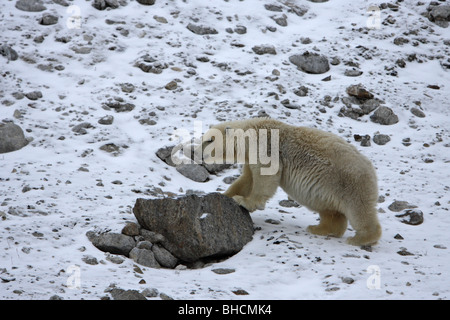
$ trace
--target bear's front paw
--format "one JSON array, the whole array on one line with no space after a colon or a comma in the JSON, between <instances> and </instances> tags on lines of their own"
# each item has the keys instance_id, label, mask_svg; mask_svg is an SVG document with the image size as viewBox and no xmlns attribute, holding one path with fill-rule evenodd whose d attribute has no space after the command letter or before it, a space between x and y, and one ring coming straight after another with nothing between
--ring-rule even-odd
<instances>
[{"instance_id":1,"label":"bear's front paw","mask_svg":"<svg viewBox=\"0 0 450 320\"><path fill-rule=\"evenodd\" d=\"M262 210L265 208L265 204L263 203L257 203L248 198L246 198L242 196L236 195L237 196L233 196L233 199L241 206L245 208L250 212L252 212L258 209L261 210Z\"/></svg>"}]
</instances>

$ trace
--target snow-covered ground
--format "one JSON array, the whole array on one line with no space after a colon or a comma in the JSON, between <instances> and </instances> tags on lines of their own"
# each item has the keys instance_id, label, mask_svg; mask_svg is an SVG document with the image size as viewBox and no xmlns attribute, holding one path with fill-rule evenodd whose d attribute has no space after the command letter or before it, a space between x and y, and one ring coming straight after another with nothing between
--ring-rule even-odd
<instances>
[{"instance_id":1,"label":"snow-covered ground","mask_svg":"<svg viewBox=\"0 0 450 320\"><path fill-rule=\"evenodd\" d=\"M0 56L0 120L10 119L22 127L31 143L20 150L0 155L0 299L48 299L55 295L64 299L98 299L109 295L104 291L112 287L139 290L154 288L176 299L450 299L450 147L450 72L444 65L450 54L450 28L442 28L421 15L429 4L416 1L398 1L397 7L380 10L380 27L369 30L366 23L377 26L376 13L367 12L371 5L381 6L382 1L331 0L327 2L256 0L200 1L157 1L153 6L144 6L133 0L122 0L119 8L100 11L91 6L91 1L44 1L47 11L34 13L15 9L16 0L0 2L0 45L7 44L19 54L19 59L8 63L6 57ZM263 211L255 211L251 216L259 230L241 252L227 260L201 269L173 270L141 267L141 273L130 258L117 265L89 242L85 234L90 230L111 230L118 233L128 221L136 221L131 211L137 197L146 197L135 192L155 188L181 195L190 189L206 192L227 189L224 178L238 173L238 167L211 176L209 182L197 183L184 177L155 156L157 149L174 143L168 141L175 129L184 128L194 133L194 121L200 121L204 128L223 120L234 120L265 114L294 125L312 126L338 134L357 146L376 166L379 179L379 218L384 231L380 243L368 250L347 245L344 239L354 232L350 229L342 239L313 236L306 231L306 226L316 223L318 216L304 208L284 208L278 203L288 197L280 190ZM367 114L357 120L338 116L348 86L360 83L397 114L400 122L387 126L373 123ZM308 50L341 61L324 74L308 74L298 70L287 58ZM424 213L424 222L417 226L402 223L388 207L395 200L408 201ZM353 139L354 134L373 136L377 132L391 136L388 144L362 147ZM144 72L134 65L146 54L166 67L158 74ZM105 103L117 101L136 105L129 113L103 109ZM185 28L190 23L215 28L218 34L198 35ZM44 97L37 100L16 99L12 93L40 91ZM251 48L256 45L273 45L277 54L256 55ZM45 12L60 17L56 25L42 25L38 22ZM122 147L116 157L99 148L109 142ZM86 134L74 133L73 127L85 121L90 124ZM343 74L355 65L363 74L354 78ZM308 11L301 17L288 8L292 3ZM218 267L236 269L232 273L220 275L210 271ZM293 93L300 85L309 88L307 96L299 97ZM111 125L98 124L98 120L107 115L115 117ZM246 27L246 34L226 32L239 25ZM266 10L265 4L281 5L282 12ZM422 119L410 112L413 107L421 109L426 116ZM92 266L81 259L93 256L100 262ZM164 87L174 79L178 85L173 91ZM286 99L299 108L287 108L280 102ZM80 27L70 19L73 15L81 15ZM272 17L285 19L288 26L278 25ZM249 295L236 295L233 291L244 289ZM279 224L266 223L267 219L279 220Z\"/></svg>"}]
</instances>

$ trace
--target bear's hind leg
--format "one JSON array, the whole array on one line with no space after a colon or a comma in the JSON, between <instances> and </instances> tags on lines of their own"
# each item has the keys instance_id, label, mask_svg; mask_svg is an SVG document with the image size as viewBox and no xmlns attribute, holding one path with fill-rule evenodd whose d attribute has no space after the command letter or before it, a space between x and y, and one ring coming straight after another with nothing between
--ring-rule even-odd
<instances>
[{"instance_id":1,"label":"bear's hind leg","mask_svg":"<svg viewBox=\"0 0 450 320\"><path fill-rule=\"evenodd\" d=\"M327 236L342 237L346 230L347 226L347 219L344 215L337 211L333 210L324 210L319 212L320 218L320 223L317 225L312 225L308 226L307 231L313 234L318 235Z\"/></svg>"}]
</instances>

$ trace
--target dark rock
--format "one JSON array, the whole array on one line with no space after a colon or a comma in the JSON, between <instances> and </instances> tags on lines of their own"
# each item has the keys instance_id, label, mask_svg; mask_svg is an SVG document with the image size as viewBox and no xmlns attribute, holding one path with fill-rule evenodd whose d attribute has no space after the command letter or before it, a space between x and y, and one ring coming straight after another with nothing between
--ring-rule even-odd
<instances>
[{"instance_id":1,"label":"dark rock","mask_svg":"<svg viewBox=\"0 0 450 320\"><path fill-rule=\"evenodd\" d=\"M26 93L25 96L29 99L34 101L43 97L42 92L40 91L31 91L33 92Z\"/></svg>"},{"instance_id":2,"label":"dark rock","mask_svg":"<svg viewBox=\"0 0 450 320\"><path fill-rule=\"evenodd\" d=\"M285 27L288 25L287 20L287 16L284 14L280 16L272 16L271 18L279 25Z\"/></svg>"},{"instance_id":3,"label":"dark rock","mask_svg":"<svg viewBox=\"0 0 450 320\"><path fill-rule=\"evenodd\" d=\"M130 252L135 246L135 240L131 237L126 235L115 233L111 233L97 234L93 231L89 231L85 234L95 247L104 252L109 252L113 254L119 254L123 255L128 256Z\"/></svg>"},{"instance_id":4,"label":"dark rock","mask_svg":"<svg viewBox=\"0 0 450 320\"><path fill-rule=\"evenodd\" d=\"M132 236L136 236L140 234L140 228L138 224L130 222L131 223L127 223L127 225L122 229L121 233L125 235Z\"/></svg>"},{"instance_id":5,"label":"dark rock","mask_svg":"<svg viewBox=\"0 0 450 320\"><path fill-rule=\"evenodd\" d=\"M143 5L153 5L155 4L155 0L137 0L137 2Z\"/></svg>"},{"instance_id":6,"label":"dark rock","mask_svg":"<svg viewBox=\"0 0 450 320\"><path fill-rule=\"evenodd\" d=\"M274 46L270 45L258 45L260 46L256 46L252 47L252 49L255 53L259 55L268 54L276 55L277 54Z\"/></svg>"},{"instance_id":7,"label":"dark rock","mask_svg":"<svg viewBox=\"0 0 450 320\"><path fill-rule=\"evenodd\" d=\"M78 134L83 135L88 133L86 129L94 128L93 127L90 123L86 122L84 122L77 125L72 128L72 131Z\"/></svg>"},{"instance_id":8,"label":"dark rock","mask_svg":"<svg viewBox=\"0 0 450 320\"><path fill-rule=\"evenodd\" d=\"M209 177L209 173L203 166L196 164L181 164L176 167L176 170L184 176L194 181L199 182L203 182L207 181Z\"/></svg>"},{"instance_id":9,"label":"dark rock","mask_svg":"<svg viewBox=\"0 0 450 320\"><path fill-rule=\"evenodd\" d=\"M440 6L436 6L432 7L428 15L429 20L444 28L448 27L450 19L450 5L438 5Z\"/></svg>"},{"instance_id":10,"label":"dark rock","mask_svg":"<svg viewBox=\"0 0 450 320\"><path fill-rule=\"evenodd\" d=\"M373 94L368 91L360 84L356 85L352 85L348 87L347 87L346 91L348 95L353 96L359 99L365 100L367 99L371 99L374 97Z\"/></svg>"},{"instance_id":11,"label":"dark rock","mask_svg":"<svg viewBox=\"0 0 450 320\"><path fill-rule=\"evenodd\" d=\"M165 85L165 89L168 90L173 90L177 89L178 86L176 81L171 81Z\"/></svg>"},{"instance_id":12,"label":"dark rock","mask_svg":"<svg viewBox=\"0 0 450 320\"><path fill-rule=\"evenodd\" d=\"M390 141L391 139L388 135L382 134L375 134L373 137L373 141L378 145L384 145Z\"/></svg>"},{"instance_id":13,"label":"dark rock","mask_svg":"<svg viewBox=\"0 0 450 320\"><path fill-rule=\"evenodd\" d=\"M99 10L104 10L107 8L115 9L119 7L119 4L117 0L93 0L92 5L95 8Z\"/></svg>"},{"instance_id":14,"label":"dark rock","mask_svg":"<svg viewBox=\"0 0 450 320\"><path fill-rule=\"evenodd\" d=\"M140 249L136 247L129 252L129 257L134 261L139 264L148 267L154 268L158 268L162 267L160 265L155 258L154 254L152 250L144 249Z\"/></svg>"},{"instance_id":15,"label":"dark rock","mask_svg":"<svg viewBox=\"0 0 450 320\"><path fill-rule=\"evenodd\" d=\"M279 5L271 4L265 4L264 6L266 10L274 12L281 12L283 11L283 7Z\"/></svg>"},{"instance_id":16,"label":"dark rock","mask_svg":"<svg viewBox=\"0 0 450 320\"><path fill-rule=\"evenodd\" d=\"M110 125L113 123L114 117L112 115L108 115L103 117L98 120L98 123L104 125Z\"/></svg>"},{"instance_id":17,"label":"dark rock","mask_svg":"<svg viewBox=\"0 0 450 320\"><path fill-rule=\"evenodd\" d=\"M152 248L152 253L153 251L156 261L162 266L168 268L173 268L177 265L178 259L172 255L169 251L162 246L158 244L154 244Z\"/></svg>"},{"instance_id":18,"label":"dark rock","mask_svg":"<svg viewBox=\"0 0 450 320\"><path fill-rule=\"evenodd\" d=\"M191 195L174 199L169 198L161 199L137 199L133 211L140 225L144 228L163 235L165 239L162 245L178 258L184 261L192 262L207 257L229 256L238 252L252 239L253 232L253 223L247 210L241 207L232 199L218 193L213 193L202 197Z\"/></svg>"},{"instance_id":19,"label":"dark rock","mask_svg":"<svg viewBox=\"0 0 450 320\"><path fill-rule=\"evenodd\" d=\"M58 17L50 14L46 14L40 19L39 24L44 25L53 25L57 23L58 23Z\"/></svg>"},{"instance_id":20,"label":"dark rock","mask_svg":"<svg viewBox=\"0 0 450 320\"><path fill-rule=\"evenodd\" d=\"M399 122L398 116L394 113L392 109L388 107L384 107L380 106L370 117L371 121L377 123L384 125L391 125Z\"/></svg>"},{"instance_id":21,"label":"dark rock","mask_svg":"<svg viewBox=\"0 0 450 320\"><path fill-rule=\"evenodd\" d=\"M143 72L157 74L161 74L164 69L168 68L168 64L161 62L158 60L147 54L139 58L142 60L137 61L134 66L137 67L143 71Z\"/></svg>"},{"instance_id":22,"label":"dark rock","mask_svg":"<svg viewBox=\"0 0 450 320\"><path fill-rule=\"evenodd\" d=\"M43 11L47 9L43 4L44 3L40 0L18 0L16 3L15 7L20 10L30 12L38 12Z\"/></svg>"},{"instance_id":23,"label":"dark rock","mask_svg":"<svg viewBox=\"0 0 450 320\"><path fill-rule=\"evenodd\" d=\"M196 34L201 35L209 35L218 34L217 30L213 28L205 26L197 25L195 25L191 23L189 23L187 27L187 29Z\"/></svg>"},{"instance_id":24,"label":"dark rock","mask_svg":"<svg viewBox=\"0 0 450 320\"><path fill-rule=\"evenodd\" d=\"M410 109L411 113L420 118L424 118L425 117L425 113L419 109L414 107Z\"/></svg>"},{"instance_id":25,"label":"dark rock","mask_svg":"<svg viewBox=\"0 0 450 320\"><path fill-rule=\"evenodd\" d=\"M159 158L167 164L171 166L175 166L174 162L173 162L171 157L172 155L172 150L173 150L175 146L167 146L169 147L164 147L157 150L156 154L158 157Z\"/></svg>"},{"instance_id":26,"label":"dark rock","mask_svg":"<svg viewBox=\"0 0 450 320\"><path fill-rule=\"evenodd\" d=\"M245 34L247 33L247 29L246 27L241 25L237 25L234 29L234 33L235 32L238 34Z\"/></svg>"},{"instance_id":27,"label":"dark rock","mask_svg":"<svg viewBox=\"0 0 450 320\"><path fill-rule=\"evenodd\" d=\"M22 129L17 125L11 122L3 123L5 122L0 122L0 154L14 151L18 150L22 148L28 144L28 142L25 137Z\"/></svg>"},{"instance_id":28,"label":"dark rock","mask_svg":"<svg viewBox=\"0 0 450 320\"><path fill-rule=\"evenodd\" d=\"M399 212L406 209L410 209L417 208L417 206L410 204L406 201L398 201L396 200L388 206L388 209L391 211L395 212Z\"/></svg>"},{"instance_id":29,"label":"dark rock","mask_svg":"<svg viewBox=\"0 0 450 320\"><path fill-rule=\"evenodd\" d=\"M136 290L125 290L117 288L113 288L110 292L114 300L147 300L143 295Z\"/></svg>"},{"instance_id":30,"label":"dark rock","mask_svg":"<svg viewBox=\"0 0 450 320\"><path fill-rule=\"evenodd\" d=\"M406 209L403 214L397 215L395 216L399 218L403 218L407 217L407 219L402 219L401 222L406 224L413 225L418 225L422 224L424 220L422 211L417 209Z\"/></svg>"},{"instance_id":31,"label":"dark rock","mask_svg":"<svg viewBox=\"0 0 450 320\"><path fill-rule=\"evenodd\" d=\"M104 106L107 108L111 108L115 110L117 112L127 112L132 111L135 107L135 105L131 103L117 102L109 102L104 104Z\"/></svg>"},{"instance_id":32,"label":"dark rock","mask_svg":"<svg viewBox=\"0 0 450 320\"><path fill-rule=\"evenodd\" d=\"M321 74L326 72L330 69L328 60L325 56L315 53L311 53L307 51L305 53L289 57L289 61L295 65L301 70L307 73L316 74Z\"/></svg>"},{"instance_id":33,"label":"dark rock","mask_svg":"<svg viewBox=\"0 0 450 320\"><path fill-rule=\"evenodd\" d=\"M215 268L217 269L212 269L211 271L217 274L222 275L233 273L235 272L235 269L229 268Z\"/></svg>"},{"instance_id":34,"label":"dark rock","mask_svg":"<svg viewBox=\"0 0 450 320\"><path fill-rule=\"evenodd\" d=\"M9 46L5 45L1 45L0 48L0 55L1 55L7 58L8 62L11 61L17 60L18 59L18 55L16 51Z\"/></svg>"}]
</instances>

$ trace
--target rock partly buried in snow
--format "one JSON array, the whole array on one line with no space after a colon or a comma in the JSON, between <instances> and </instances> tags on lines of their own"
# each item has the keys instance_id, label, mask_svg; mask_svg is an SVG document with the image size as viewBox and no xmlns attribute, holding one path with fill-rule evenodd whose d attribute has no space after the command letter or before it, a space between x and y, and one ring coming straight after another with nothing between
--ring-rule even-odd
<instances>
[{"instance_id":1,"label":"rock partly buried in snow","mask_svg":"<svg viewBox=\"0 0 450 320\"><path fill-rule=\"evenodd\" d=\"M370 117L371 121L377 123L384 125L390 125L398 123L399 120L397 115L394 113L392 109L388 107L384 107L380 106Z\"/></svg>"},{"instance_id":2,"label":"rock partly buried in snow","mask_svg":"<svg viewBox=\"0 0 450 320\"><path fill-rule=\"evenodd\" d=\"M28 142L25 137L22 129L17 125L11 122L4 123L0 121L0 154L14 151L18 150L22 148L28 144Z\"/></svg>"},{"instance_id":3,"label":"rock partly buried in snow","mask_svg":"<svg viewBox=\"0 0 450 320\"><path fill-rule=\"evenodd\" d=\"M252 49L255 53L259 55L268 54L277 55L275 47L271 45L258 45L253 47L252 48Z\"/></svg>"},{"instance_id":4,"label":"rock partly buried in snow","mask_svg":"<svg viewBox=\"0 0 450 320\"><path fill-rule=\"evenodd\" d=\"M119 7L119 4L117 0L93 0L92 5L95 8L99 10L104 10L107 8L115 9Z\"/></svg>"},{"instance_id":5,"label":"rock partly buried in snow","mask_svg":"<svg viewBox=\"0 0 450 320\"><path fill-rule=\"evenodd\" d=\"M41 0L18 0L16 3L15 7L20 10L28 12L38 12L46 10L46 8Z\"/></svg>"},{"instance_id":6,"label":"rock partly buried in snow","mask_svg":"<svg viewBox=\"0 0 450 320\"><path fill-rule=\"evenodd\" d=\"M155 0L137 0L137 2L143 5L153 5L155 4Z\"/></svg>"},{"instance_id":7,"label":"rock partly buried in snow","mask_svg":"<svg viewBox=\"0 0 450 320\"><path fill-rule=\"evenodd\" d=\"M417 209L406 209L403 214L396 215L396 217L401 218L406 218L401 220L401 222L406 224L413 225L418 225L422 224L424 220L422 211Z\"/></svg>"},{"instance_id":8,"label":"rock partly buried in snow","mask_svg":"<svg viewBox=\"0 0 450 320\"><path fill-rule=\"evenodd\" d=\"M205 26L199 25L195 25L191 23L190 22L187 26L187 29L194 33L198 35L203 35L218 34L217 30L213 28Z\"/></svg>"},{"instance_id":9,"label":"rock partly buried in snow","mask_svg":"<svg viewBox=\"0 0 450 320\"><path fill-rule=\"evenodd\" d=\"M8 62L11 61L17 60L18 59L18 55L16 51L11 47L7 45L1 45L0 48L0 55L1 55L7 58Z\"/></svg>"},{"instance_id":10,"label":"rock partly buried in snow","mask_svg":"<svg viewBox=\"0 0 450 320\"><path fill-rule=\"evenodd\" d=\"M302 54L294 55L289 57L289 61L296 66L301 70L307 73L316 74L321 74L326 72L330 70L328 59L324 56L316 53L311 53L307 51Z\"/></svg>"},{"instance_id":11,"label":"rock partly buried in snow","mask_svg":"<svg viewBox=\"0 0 450 320\"><path fill-rule=\"evenodd\" d=\"M174 199L169 198L161 199L137 199L133 212L139 223L143 228L163 235L165 239L162 245L174 255L183 261L192 262L202 258L226 256L234 254L240 251L246 243L250 241L254 232L252 220L247 210L239 206L234 200L218 193L212 193L202 197L191 195Z\"/></svg>"}]
</instances>

